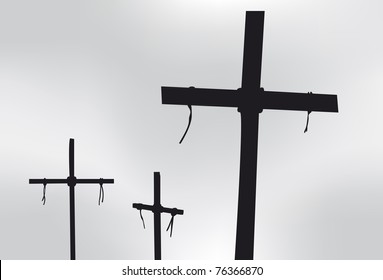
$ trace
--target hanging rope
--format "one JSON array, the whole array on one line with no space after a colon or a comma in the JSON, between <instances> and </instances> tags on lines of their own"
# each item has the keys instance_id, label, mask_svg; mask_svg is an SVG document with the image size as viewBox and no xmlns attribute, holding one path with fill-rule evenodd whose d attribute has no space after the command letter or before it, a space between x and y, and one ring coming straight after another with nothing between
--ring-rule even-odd
<instances>
[{"instance_id":1,"label":"hanging rope","mask_svg":"<svg viewBox=\"0 0 383 280\"><path fill-rule=\"evenodd\" d=\"M99 198L98 204L99 206L101 201L103 204L104 200L104 192L102 180L103 180L101 177L100 181L101 179L100 185L100 187Z\"/></svg>"},{"instance_id":2,"label":"hanging rope","mask_svg":"<svg viewBox=\"0 0 383 280\"><path fill-rule=\"evenodd\" d=\"M309 116L311 112L312 111L307 111L307 113L306 126L304 132L305 134L308 130L309 120ZM309 95L313 93L312 92L308 92Z\"/></svg>"},{"instance_id":3,"label":"hanging rope","mask_svg":"<svg viewBox=\"0 0 383 280\"><path fill-rule=\"evenodd\" d=\"M46 195L45 197L46 191L46 187L47 183L45 182L43 184L43 198L42 196L43 205L45 205L46 199ZM45 180L45 178L43 179Z\"/></svg>"},{"instance_id":4,"label":"hanging rope","mask_svg":"<svg viewBox=\"0 0 383 280\"><path fill-rule=\"evenodd\" d=\"M183 140L187 133L191 124L192 118L192 109L191 105L188 105L188 107L190 111L189 115L189 119L187 127L179 143L180 145L183 141Z\"/></svg>"},{"instance_id":5,"label":"hanging rope","mask_svg":"<svg viewBox=\"0 0 383 280\"><path fill-rule=\"evenodd\" d=\"M142 209L138 210L140 211L140 217L142 221L144 229L145 229L145 224L144 219L142 213Z\"/></svg>"},{"instance_id":6,"label":"hanging rope","mask_svg":"<svg viewBox=\"0 0 383 280\"><path fill-rule=\"evenodd\" d=\"M173 228L174 218L176 214L171 214L172 216L168 226L166 230L167 232L169 229L170 227L170 237L172 237Z\"/></svg>"}]
</instances>

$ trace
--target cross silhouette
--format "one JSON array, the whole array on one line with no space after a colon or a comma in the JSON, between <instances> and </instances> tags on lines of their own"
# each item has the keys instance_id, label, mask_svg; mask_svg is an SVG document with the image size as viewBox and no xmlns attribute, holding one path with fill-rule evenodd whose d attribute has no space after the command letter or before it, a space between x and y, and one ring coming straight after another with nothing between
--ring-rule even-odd
<instances>
[{"instance_id":1,"label":"cross silhouette","mask_svg":"<svg viewBox=\"0 0 383 280\"><path fill-rule=\"evenodd\" d=\"M176 208L169 208L161 206L160 197L160 172L154 172L154 201L153 205L150 205L138 203L133 203L133 208L134 208L140 211L140 215L142 210L148 210L153 212L154 216L154 234L155 256L155 260L161 260L161 213L168 213L172 215L168 230L170 226L171 234L172 234L173 223L175 215L183 215L184 211ZM142 222L143 220L142 216L141 214ZM144 226L145 228L145 223Z\"/></svg>"},{"instance_id":2,"label":"cross silhouette","mask_svg":"<svg viewBox=\"0 0 383 280\"><path fill-rule=\"evenodd\" d=\"M230 107L237 107L241 117L241 141L239 187L236 240L235 259L253 259L254 243L255 210L258 131L259 115L263 109L307 111L309 115L312 111L325 112L338 112L337 96L326 94L308 94L287 92L265 91L260 87L261 75L264 17L264 11L246 11L242 82L242 86L239 90L173 87L162 87L162 104L188 105L190 109L192 105Z\"/></svg>"},{"instance_id":3,"label":"cross silhouette","mask_svg":"<svg viewBox=\"0 0 383 280\"><path fill-rule=\"evenodd\" d=\"M102 179L104 178L96 179L77 179L74 174L74 139L70 139L69 146L69 176L65 179L30 179L29 182L31 184L44 184L44 193L43 200L45 205L45 188L47 184L66 184L69 186L70 208L70 254L71 260L76 260L75 241L75 192L74 187L78 184L100 184L100 199L103 198L103 190L102 185L109 183L113 184L115 179Z\"/></svg>"}]
</instances>

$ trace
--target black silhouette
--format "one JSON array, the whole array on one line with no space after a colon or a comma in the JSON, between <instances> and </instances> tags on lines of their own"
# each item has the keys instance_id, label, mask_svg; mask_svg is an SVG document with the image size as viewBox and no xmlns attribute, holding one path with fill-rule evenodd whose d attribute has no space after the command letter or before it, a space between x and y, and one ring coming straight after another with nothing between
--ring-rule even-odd
<instances>
[{"instance_id":1,"label":"black silhouette","mask_svg":"<svg viewBox=\"0 0 383 280\"><path fill-rule=\"evenodd\" d=\"M138 203L133 203L133 207L140 211L140 216L142 220L145 229L145 224L142 215L142 210L149 210L153 212L154 216L154 236L155 256L155 260L161 260L161 213L168 213L172 216L169 224L167 228L168 231L170 227L170 236L172 236L173 224L175 215L183 215L184 211L176 208L167 208L162 206L160 202L160 172L154 172L154 201L153 205L149 205Z\"/></svg>"},{"instance_id":2,"label":"black silhouette","mask_svg":"<svg viewBox=\"0 0 383 280\"><path fill-rule=\"evenodd\" d=\"M242 86L239 90L168 87L162 87L162 104L214 106L237 107L241 115L241 144L239 190L235 259L253 259L255 214L257 154L258 136L258 126L259 114L263 109L307 111L309 115L311 111L330 112L338 112L337 96L324 94L309 94L266 91L260 87L264 17L264 11L247 11L246 16L243 65Z\"/></svg>"},{"instance_id":3,"label":"black silhouette","mask_svg":"<svg viewBox=\"0 0 383 280\"><path fill-rule=\"evenodd\" d=\"M191 105L188 105L189 111L190 111L188 124L186 129L180 141L179 142L180 145L183 141L190 127L192 119L192 109Z\"/></svg>"},{"instance_id":4,"label":"black silhouette","mask_svg":"<svg viewBox=\"0 0 383 280\"><path fill-rule=\"evenodd\" d=\"M65 179L30 179L29 182L31 184L44 184L43 198L43 202L45 205L45 189L47 184L66 184L69 186L70 206L70 252L71 260L76 260L75 247L75 194L74 187L78 184L100 184L100 188L99 205L101 200L103 201L104 192L103 194L103 184L111 183L112 184L114 183L114 179L102 179L104 178L96 179L77 179L74 174L74 139L70 139L69 148L69 177Z\"/></svg>"}]
</instances>

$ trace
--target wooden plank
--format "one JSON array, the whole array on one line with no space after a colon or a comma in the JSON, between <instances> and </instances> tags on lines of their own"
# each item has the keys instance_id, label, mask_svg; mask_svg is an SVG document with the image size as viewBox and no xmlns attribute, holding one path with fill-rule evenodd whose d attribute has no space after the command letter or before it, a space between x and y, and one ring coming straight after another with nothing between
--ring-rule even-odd
<instances>
[{"instance_id":1,"label":"wooden plank","mask_svg":"<svg viewBox=\"0 0 383 280\"><path fill-rule=\"evenodd\" d=\"M264 22L264 11L247 11L246 14L245 32L244 45L243 63L242 80L242 88L247 88L245 89L253 88L257 89L260 88L261 75L262 59L263 36Z\"/></svg>"},{"instance_id":2,"label":"wooden plank","mask_svg":"<svg viewBox=\"0 0 383 280\"><path fill-rule=\"evenodd\" d=\"M138 203L133 203L133 208L137 209L138 210L147 210L152 211L154 210L154 206L153 205L149 205Z\"/></svg>"},{"instance_id":3,"label":"wooden plank","mask_svg":"<svg viewBox=\"0 0 383 280\"><path fill-rule=\"evenodd\" d=\"M98 179L75 179L76 183L81 184L105 184L109 183L112 184L114 183L114 179L105 179L102 178Z\"/></svg>"},{"instance_id":4,"label":"wooden plank","mask_svg":"<svg viewBox=\"0 0 383 280\"><path fill-rule=\"evenodd\" d=\"M226 107L238 107L238 90L226 90L216 89L198 88L176 87L162 87L162 104L183 105L215 106Z\"/></svg>"},{"instance_id":5,"label":"wooden plank","mask_svg":"<svg viewBox=\"0 0 383 280\"><path fill-rule=\"evenodd\" d=\"M67 184L68 180L66 179L29 179L29 184Z\"/></svg>"},{"instance_id":6,"label":"wooden plank","mask_svg":"<svg viewBox=\"0 0 383 280\"><path fill-rule=\"evenodd\" d=\"M172 208L162 207L161 210L162 213L168 213L174 215L182 215L184 214L184 210L178 209L176 208Z\"/></svg>"},{"instance_id":7,"label":"wooden plank","mask_svg":"<svg viewBox=\"0 0 383 280\"><path fill-rule=\"evenodd\" d=\"M69 148L69 177L74 177L74 167L75 169L74 162L74 139L70 139Z\"/></svg>"},{"instance_id":8,"label":"wooden plank","mask_svg":"<svg viewBox=\"0 0 383 280\"><path fill-rule=\"evenodd\" d=\"M338 107L337 96L332 94L315 94L284 92L265 91L260 97L261 107L264 109L287 110L307 111L328 112L338 112Z\"/></svg>"}]
</instances>

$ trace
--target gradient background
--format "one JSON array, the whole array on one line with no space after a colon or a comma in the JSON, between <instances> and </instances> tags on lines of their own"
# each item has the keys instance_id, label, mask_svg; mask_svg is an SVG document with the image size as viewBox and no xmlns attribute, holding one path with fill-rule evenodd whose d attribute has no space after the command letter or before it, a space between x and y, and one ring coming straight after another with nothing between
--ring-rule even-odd
<instances>
[{"instance_id":1,"label":"gradient background","mask_svg":"<svg viewBox=\"0 0 383 280\"><path fill-rule=\"evenodd\" d=\"M105 203L98 207L99 186L79 185L76 189L76 231L78 259L153 259L153 214L143 211L147 227L144 231L137 209L132 208L132 202L153 203L153 171L161 171L163 206L185 209L185 215L175 217L173 238L165 232L170 216L162 215L162 259L234 259L240 143L240 114L232 108L194 107L191 128L182 145L177 144L186 128L189 112L186 106L161 105L161 86L188 86L237 89L241 83L245 10L265 10L262 85L266 90L329 93L337 93L340 113L311 113L309 133L303 134L307 112L277 111L265 110L260 117L255 252L256 259L383 259L383 149L382 76L383 72L382 1L332 1L328 0L256 1L116 0L100 1L1 0L0 5L0 164L1 168L0 185L0 259L69 259L69 201L68 186L48 184L46 206L41 206L42 186L28 184L28 178L67 178L69 137L75 139L76 177L81 178L115 178L115 185L105 185Z\"/></svg>"}]
</instances>

